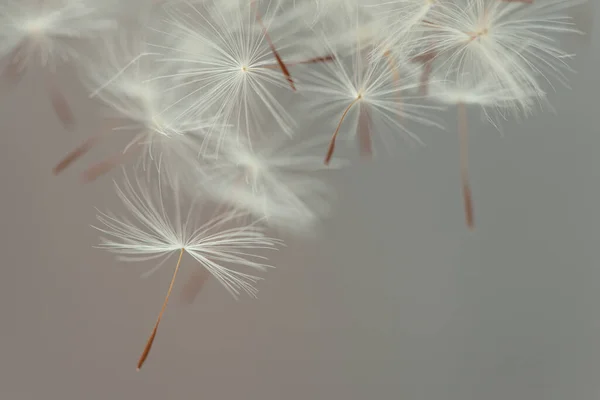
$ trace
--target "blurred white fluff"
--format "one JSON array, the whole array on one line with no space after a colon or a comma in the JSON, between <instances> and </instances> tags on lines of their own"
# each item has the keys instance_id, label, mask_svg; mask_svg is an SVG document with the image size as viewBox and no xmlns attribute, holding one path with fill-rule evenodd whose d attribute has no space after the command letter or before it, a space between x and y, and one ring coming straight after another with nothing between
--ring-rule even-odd
<instances>
[{"instance_id":1,"label":"blurred white fluff","mask_svg":"<svg viewBox=\"0 0 600 400\"><path fill-rule=\"evenodd\" d=\"M236 298L242 291L254 297L258 291L254 285L260 278L254 274L270 268L263 257L252 252L262 250L275 250L281 241L266 236L262 228L255 224L239 226L231 224L241 216L241 211L232 211L215 216L208 220L203 220L201 205L196 198L189 200L183 198L177 187L161 187L160 180L149 186L149 182L134 178L133 182L125 175L124 183L121 187L115 183L117 193L130 215L120 218L110 213L98 213L99 227L94 227L104 234L100 247L119 255L119 259L126 261L142 261L154 259L163 259L156 268L148 272L151 273L162 265L169 256L182 250L194 258L201 268L205 268ZM243 268L251 272L242 272L232 268L235 266Z\"/></svg>"},{"instance_id":2,"label":"blurred white fluff","mask_svg":"<svg viewBox=\"0 0 600 400\"><path fill-rule=\"evenodd\" d=\"M122 34L105 42L105 49L101 60L92 60L86 74L92 97L96 97L109 107L107 117L118 122L112 126L112 132L128 136L128 143L123 151L129 150L133 146L140 146L145 148L141 158L145 169L148 161L154 161L161 172L165 173L169 181L181 179L180 174L189 172L193 166L204 142L204 133L215 126L216 116L188 115L182 112L189 103L181 100L183 92L164 79L153 79L170 65L157 62L158 54L149 52L139 35Z\"/></svg>"},{"instance_id":3,"label":"blurred white fluff","mask_svg":"<svg viewBox=\"0 0 600 400\"><path fill-rule=\"evenodd\" d=\"M206 165L201 169L203 187L208 191L217 202L248 212L253 218L262 220L267 224L281 230L300 234L308 232L324 217L329 213L333 196L332 189L315 173L325 169L321 157L314 153L326 144L325 138L319 137L297 141L271 134L269 138L251 142L231 139L223 147L218 156L205 158ZM336 169L342 166L340 161L331 166Z\"/></svg>"},{"instance_id":4,"label":"blurred white fluff","mask_svg":"<svg viewBox=\"0 0 600 400\"><path fill-rule=\"evenodd\" d=\"M80 39L89 40L109 33L116 29L117 25L116 14L117 3L111 0L96 1L92 0L4 0L0 6L0 57L10 57L8 61L17 65L21 69L25 68L30 62L38 62L44 67L55 69L57 65L64 61L72 59L77 60L82 51Z\"/></svg>"},{"instance_id":5,"label":"blurred white fluff","mask_svg":"<svg viewBox=\"0 0 600 400\"><path fill-rule=\"evenodd\" d=\"M89 79L85 83L90 91L90 96L98 98L104 102L113 112L124 118L140 122L151 130L166 136L183 131L194 125L195 119L176 118L180 116L176 102L183 94L182 90L172 89L172 84L165 80L154 79L159 72L169 67L157 62L159 54L150 52L147 48L141 35L124 33L115 37L111 37L103 42L103 49L101 59L93 58L89 60L85 76Z\"/></svg>"},{"instance_id":6,"label":"blurred white fluff","mask_svg":"<svg viewBox=\"0 0 600 400\"><path fill-rule=\"evenodd\" d=\"M373 11L368 6L377 4L381 0L287 0L288 4L291 2L293 7L300 8L304 8L305 23L312 27L320 26L321 28L326 27L334 27L339 26L344 23L343 16L348 15L362 14L366 17Z\"/></svg>"},{"instance_id":7,"label":"blurred white fluff","mask_svg":"<svg viewBox=\"0 0 600 400\"><path fill-rule=\"evenodd\" d=\"M357 7L343 7L338 9L327 19L325 19L313 29L321 34L312 44L315 49L321 46L328 46L334 48L338 56L346 56L365 51L373 53L372 55L383 56L388 49L383 50L379 45L389 37L388 32L383 24L381 19L376 18L369 12L365 12L365 10L372 10L375 8L355 6ZM326 38L325 42L322 38Z\"/></svg>"},{"instance_id":8,"label":"blurred white fluff","mask_svg":"<svg viewBox=\"0 0 600 400\"><path fill-rule=\"evenodd\" d=\"M429 95L432 100L442 104L452 106L461 105L478 107L487 121L493 124L496 128L500 128L498 118L506 119L510 116L517 118L530 115L534 110L539 92L529 91L530 92L521 91L517 93L503 86L491 75L477 79L470 79L469 74L463 74L459 80L444 80L445 73L439 72L432 74L429 84Z\"/></svg>"}]
</instances>

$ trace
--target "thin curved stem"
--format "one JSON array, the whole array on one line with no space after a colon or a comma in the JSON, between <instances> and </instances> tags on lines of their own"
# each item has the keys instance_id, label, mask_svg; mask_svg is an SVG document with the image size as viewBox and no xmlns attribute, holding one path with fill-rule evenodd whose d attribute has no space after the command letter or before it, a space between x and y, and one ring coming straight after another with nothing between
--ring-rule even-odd
<instances>
[{"instance_id":1,"label":"thin curved stem","mask_svg":"<svg viewBox=\"0 0 600 400\"><path fill-rule=\"evenodd\" d=\"M138 361L137 370L139 371L147 358L152 347L163 314L166 308L170 295L172 291L177 274L178 273L184 251L182 247L173 275L169 288L156 322L151 334L141 355Z\"/></svg>"},{"instance_id":2,"label":"thin curved stem","mask_svg":"<svg viewBox=\"0 0 600 400\"><path fill-rule=\"evenodd\" d=\"M350 110L362 97L361 95L358 95L355 100L351 102L345 110L343 114L331 139L327 154L325 160L325 166L329 164L334 152L335 148L335 142L340 129L344 120L346 116Z\"/></svg>"}]
</instances>

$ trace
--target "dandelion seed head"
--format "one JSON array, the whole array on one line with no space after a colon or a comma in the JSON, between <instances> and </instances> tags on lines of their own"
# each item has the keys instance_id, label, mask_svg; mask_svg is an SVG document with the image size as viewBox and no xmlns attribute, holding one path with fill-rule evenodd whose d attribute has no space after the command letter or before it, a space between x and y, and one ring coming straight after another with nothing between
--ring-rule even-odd
<instances>
[{"instance_id":1,"label":"dandelion seed head","mask_svg":"<svg viewBox=\"0 0 600 400\"><path fill-rule=\"evenodd\" d=\"M416 69L400 60L391 60L385 57L370 57L369 52L356 43L356 50L349 55L341 56L325 37L323 39L329 52L336 55L334 61L318 68L304 68L301 73L307 83L302 89L307 93L306 112L319 118L326 118L326 124L322 125L334 132L339 132L340 136L356 139L361 129L361 115L369 115L367 125L371 127L369 131L377 133L391 132L392 138L399 136L413 143L421 143L420 139L408 128L407 120L432 126L440 126L429 113L437 108L420 103L420 99L412 93L419 87ZM388 136L378 135L387 146L390 144Z\"/></svg>"},{"instance_id":2,"label":"dandelion seed head","mask_svg":"<svg viewBox=\"0 0 600 400\"><path fill-rule=\"evenodd\" d=\"M182 3L169 8L164 28L178 39L168 44L153 43L152 46L162 49L164 61L174 66L173 71L164 73L162 78L184 91L183 97L188 100L180 115L187 117L210 110L221 117L222 126L236 126L236 132L250 139L250 132L260 132L261 125L270 118L277 122L283 134L291 136L296 124L275 91L289 88L288 83L277 68L271 68L277 62L266 38L266 34L258 23L256 10L247 4L237 7L221 7L204 4ZM275 47L283 51L290 47L294 36L294 25L289 25L289 29L272 32ZM223 140L224 135L233 131L216 127L207 134L215 137L217 142ZM268 16L263 16L265 28L269 31L275 29ZM287 44L279 47L282 42Z\"/></svg>"}]
</instances>

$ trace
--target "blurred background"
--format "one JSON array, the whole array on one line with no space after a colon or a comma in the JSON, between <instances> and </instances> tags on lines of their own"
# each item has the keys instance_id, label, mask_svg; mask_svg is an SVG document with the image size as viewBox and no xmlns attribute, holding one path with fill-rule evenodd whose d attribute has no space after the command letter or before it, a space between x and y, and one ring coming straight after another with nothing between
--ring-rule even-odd
<instances>
[{"instance_id":1,"label":"blurred background","mask_svg":"<svg viewBox=\"0 0 600 400\"><path fill-rule=\"evenodd\" d=\"M0 399L229 399L294 400L299 399L507 400L592 400L600 397L600 165L599 104L600 30L569 43L579 55L571 65L579 72L571 77L572 89L559 88L549 97L558 112L540 114L521 122L506 121L502 134L480 120L478 111L471 113L471 180L475 204L476 230L470 233L465 227L459 176L458 144L454 111L444 115L447 131L422 132L426 146L372 162L359 162L336 174L333 183L338 194L335 212L310 239L285 238L288 245L271 258L277 268L266 274L256 301L245 297L236 302L214 281L210 281L191 307L171 300L152 352L141 373L134 368L164 298L173 270L165 267L146 280L139 276L149 265L126 264L93 247L98 243L94 207L123 212L111 185L119 170L87 186L80 183L81 164L55 178L51 167L101 123L83 89L74 83L72 70L58 72L79 123L72 132L64 130L52 112L43 87L31 74L14 89L5 89L0 99L0 209L2 266L0 270ZM577 12L578 21L589 31L593 17L589 8ZM107 155L97 151L86 162Z\"/></svg>"}]
</instances>

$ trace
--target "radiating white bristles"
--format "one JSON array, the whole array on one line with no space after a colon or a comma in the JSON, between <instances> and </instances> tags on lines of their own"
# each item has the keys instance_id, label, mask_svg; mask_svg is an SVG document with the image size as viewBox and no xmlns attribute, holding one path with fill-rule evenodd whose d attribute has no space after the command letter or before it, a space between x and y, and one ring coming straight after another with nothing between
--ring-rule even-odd
<instances>
[{"instance_id":1,"label":"radiating white bristles","mask_svg":"<svg viewBox=\"0 0 600 400\"><path fill-rule=\"evenodd\" d=\"M435 7L440 6L441 0L384 0L376 2L369 7L373 9L374 18L378 23L382 32L385 32L381 41L376 44L375 53L380 53L391 50L409 55L412 51L411 45L416 42L421 40L422 34L419 28L426 21L431 10Z\"/></svg>"},{"instance_id":2,"label":"radiating white bristles","mask_svg":"<svg viewBox=\"0 0 600 400\"><path fill-rule=\"evenodd\" d=\"M267 250L275 250L281 241L267 236L262 228L255 223L242 226L235 226L243 212L236 210L218 215L206 221L202 220L202 206L197 198L186 199L176 185L163 187L159 178L151 187L150 182L135 178L131 181L125 174L124 185L116 185L117 194L127 209L129 216L119 218L112 214L99 212L98 216L99 226L95 226L103 235L102 241L99 247L118 254L120 259L126 261L139 261L162 259L160 266L173 254L179 253L178 269L184 252L188 254L197 262L197 268L204 268L213 276L236 298L242 291L254 297L257 291L254 285L261 278L254 274L265 271L269 267L264 256L253 252ZM160 318L137 368L141 367L152 341ZM237 270L234 266L250 271L248 272Z\"/></svg>"},{"instance_id":3,"label":"radiating white bristles","mask_svg":"<svg viewBox=\"0 0 600 400\"><path fill-rule=\"evenodd\" d=\"M545 96L544 84L552 86L555 80L566 85L565 72L571 71L566 61L572 56L561 49L556 35L579 33L566 13L568 8L587 0L549 0L528 2L520 1L480 0L461 0L456 2L445 2L432 9L428 15L426 23L421 25L422 36L417 39L422 52L431 52L436 54L438 64L444 64L444 70L454 72L453 76L446 76L450 80L458 80L465 73L477 80L487 79L486 75L491 75L502 87L513 92L515 97L519 98L533 92L541 99Z\"/></svg>"},{"instance_id":4,"label":"radiating white bristles","mask_svg":"<svg viewBox=\"0 0 600 400\"><path fill-rule=\"evenodd\" d=\"M330 146L325 156L325 163L329 163L333 155L337 136L340 132L358 140L362 152L365 156L371 153L371 142L376 138L372 135L385 133L394 136L401 136L414 142L421 143L420 139L405 124L409 121L442 128L428 113L438 108L418 103L413 93L418 87L417 71L413 67L382 57L369 57L369 52L362 49L360 42L356 42L356 50L350 56L340 57L332 46L328 44L329 51L335 55L333 62L304 69L306 85L302 87L307 96L307 114L319 117L326 117L330 122L327 126L332 135ZM386 136L380 136L381 140L386 141Z\"/></svg>"},{"instance_id":5,"label":"radiating white bristles","mask_svg":"<svg viewBox=\"0 0 600 400\"><path fill-rule=\"evenodd\" d=\"M269 19L258 14L251 2L241 3L240 7L223 8L218 5L182 2L167 8L166 22L158 29L168 32L163 43L152 43L153 47L163 53L163 60L176 68L171 72L158 77L174 81L176 86L186 91L184 99L189 99L189 105L182 111L182 115L194 115L208 111L222 116L222 126L230 125L249 139L252 132L257 133L266 121L273 120L278 124L282 133L288 136L292 135L295 123L280 98L275 94L276 90L289 90L290 84L278 66L274 51L285 52L295 34L294 25L288 24L287 29L275 34ZM232 131L216 128L211 131L217 142L224 139L223 134Z\"/></svg>"},{"instance_id":6,"label":"radiating white bristles","mask_svg":"<svg viewBox=\"0 0 600 400\"><path fill-rule=\"evenodd\" d=\"M235 264L257 271L265 271L269 266L261 261L262 257L246 254L243 258L240 250L274 249L281 241L265 236L264 230L254 223L243 227L227 227L230 222L239 218L244 212L237 210L220 215L199 225L201 205L197 199L189 200L185 212L182 203L187 202L177 188L156 186L150 187L148 182L135 178L133 182L126 175L123 186L116 185L117 194L133 218L119 219L109 214L100 213L98 219L104 227L97 227L105 236L100 247L120 255L120 259L130 261L138 261L158 258L170 255L174 251L183 249L215 276L235 298L243 291L254 296L257 290L251 285L261 278L225 267L220 262ZM171 213L166 209L167 199L173 203Z\"/></svg>"}]
</instances>

